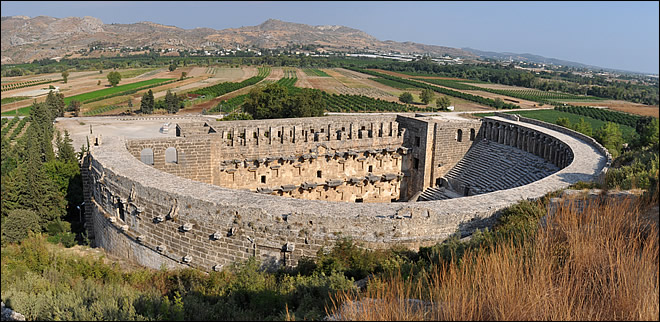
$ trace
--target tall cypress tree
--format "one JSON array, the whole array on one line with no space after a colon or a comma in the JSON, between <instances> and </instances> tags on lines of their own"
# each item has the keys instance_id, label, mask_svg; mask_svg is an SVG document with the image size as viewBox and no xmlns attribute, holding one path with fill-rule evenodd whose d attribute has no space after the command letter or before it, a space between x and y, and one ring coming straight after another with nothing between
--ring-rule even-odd
<instances>
[{"instance_id":1,"label":"tall cypress tree","mask_svg":"<svg viewBox=\"0 0 660 322\"><path fill-rule=\"evenodd\" d=\"M149 91L142 96L141 105L140 107L141 113L147 114L151 114L153 111L155 104L153 93L151 89L149 89Z\"/></svg>"},{"instance_id":2,"label":"tall cypress tree","mask_svg":"<svg viewBox=\"0 0 660 322\"><path fill-rule=\"evenodd\" d=\"M57 135L57 141L56 141L58 152L57 159L64 162L77 162L77 159L75 155L75 151L71 143L72 141L69 134L67 130L63 131L65 133L63 138L58 130Z\"/></svg>"},{"instance_id":3,"label":"tall cypress tree","mask_svg":"<svg viewBox=\"0 0 660 322\"><path fill-rule=\"evenodd\" d=\"M38 153L43 163L54 159L55 157L52 146L53 132L54 134L53 123L54 118L51 113L47 105L43 103L34 103L31 108L30 113L30 124L25 134L32 133L36 138L36 143L39 148Z\"/></svg>"},{"instance_id":4,"label":"tall cypress tree","mask_svg":"<svg viewBox=\"0 0 660 322\"><path fill-rule=\"evenodd\" d=\"M31 210L38 214L40 219L41 228L44 230L48 222L61 218L66 212L66 201L56 185L48 176L42 168L42 164L38 132L34 131L29 131L25 134L27 137L25 147L21 147L26 151L26 158L3 182L2 215L7 216L9 212L14 209L26 209Z\"/></svg>"},{"instance_id":5,"label":"tall cypress tree","mask_svg":"<svg viewBox=\"0 0 660 322\"><path fill-rule=\"evenodd\" d=\"M62 117L64 114L65 108L64 95L61 93L54 93L53 91L49 91L48 95L45 102L54 117Z\"/></svg>"}]
</instances>

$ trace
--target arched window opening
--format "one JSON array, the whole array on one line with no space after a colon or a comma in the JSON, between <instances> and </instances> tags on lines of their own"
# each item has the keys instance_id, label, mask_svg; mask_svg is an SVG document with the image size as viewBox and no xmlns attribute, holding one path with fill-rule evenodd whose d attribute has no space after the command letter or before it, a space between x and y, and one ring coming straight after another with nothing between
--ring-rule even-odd
<instances>
[{"instance_id":1,"label":"arched window opening","mask_svg":"<svg viewBox=\"0 0 660 322\"><path fill-rule=\"evenodd\" d=\"M459 129L457 131L456 139L458 142L462 142L462 131L463 130Z\"/></svg>"},{"instance_id":2,"label":"arched window opening","mask_svg":"<svg viewBox=\"0 0 660 322\"><path fill-rule=\"evenodd\" d=\"M172 147L170 147L166 149L165 154L165 162L168 163L178 163L178 157L176 148Z\"/></svg>"},{"instance_id":3,"label":"arched window opening","mask_svg":"<svg viewBox=\"0 0 660 322\"><path fill-rule=\"evenodd\" d=\"M471 129L470 132L470 141L474 141L475 137L475 129Z\"/></svg>"},{"instance_id":4,"label":"arched window opening","mask_svg":"<svg viewBox=\"0 0 660 322\"><path fill-rule=\"evenodd\" d=\"M141 161L146 164L148 165L152 165L154 164L153 151L151 148L146 148L141 151Z\"/></svg>"}]
</instances>

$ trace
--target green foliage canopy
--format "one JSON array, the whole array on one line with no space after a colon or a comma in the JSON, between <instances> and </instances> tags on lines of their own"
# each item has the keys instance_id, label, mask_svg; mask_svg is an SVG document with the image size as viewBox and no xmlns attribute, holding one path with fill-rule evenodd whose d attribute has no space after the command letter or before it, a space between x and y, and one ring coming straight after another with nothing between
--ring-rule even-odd
<instances>
[{"instance_id":1,"label":"green foliage canopy","mask_svg":"<svg viewBox=\"0 0 660 322\"><path fill-rule=\"evenodd\" d=\"M409 104L413 102L413 98L412 94L408 92L403 92L399 97L399 101L403 102L404 103Z\"/></svg>"}]
</instances>

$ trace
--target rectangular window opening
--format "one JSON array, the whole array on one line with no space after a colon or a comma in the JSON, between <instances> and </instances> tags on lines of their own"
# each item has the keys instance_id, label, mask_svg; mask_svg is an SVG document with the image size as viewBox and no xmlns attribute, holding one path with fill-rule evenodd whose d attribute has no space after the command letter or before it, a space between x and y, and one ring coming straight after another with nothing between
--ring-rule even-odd
<instances>
[{"instance_id":1,"label":"rectangular window opening","mask_svg":"<svg viewBox=\"0 0 660 322\"><path fill-rule=\"evenodd\" d=\"M261 177L261 183L264 183L265 185L266 181L266 177L267 176L263 175Z\"/></svg>"},{"instance_id":2,"label":"rectangular window opening","mask_svg":"<svg viewBox=\"0 0 660 322\"><path fill-rule=\"evenodd\" d=\"M318 170L320 171L317 171L317 176L318 178L322 178L322 171Z\"/></svg>"}]
</instances>

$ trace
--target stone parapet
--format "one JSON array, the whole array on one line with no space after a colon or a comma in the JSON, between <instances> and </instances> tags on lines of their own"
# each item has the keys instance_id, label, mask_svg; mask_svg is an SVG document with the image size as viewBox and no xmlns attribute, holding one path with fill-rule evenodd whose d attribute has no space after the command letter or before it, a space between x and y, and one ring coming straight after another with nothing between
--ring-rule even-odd
<instances>
[{"instance_id":1,"label":"stone parapet","mask_svg":"<svg viewBox=\"0 0 660 322\"><path fill-rule=\"evenodd\" d=\"M120 138L105 138L102 144L91 147L85 175L86 218L92 221L96 244L115 254L150 267L196 267L207 271L255 256L267 265L295 265L302 256L313 257L321 247L332 246L340 237L349 237L371 248L384 248L399 245L414 248L436 244L458 231L464 235L493 223L497 211L521 200L540 198L548 192L564 188L578 181L590 181L606 167L607 157L600 149L570 132L562 132L535 124L492 117L483 121L507 126L509 144L516 144L510 130L523 130L533 134L534 138L547 137L543 144L558 148L560 143L570 154L560 170L536 182L510 189L460 198L425 202L355 203L284 198L266 193L258 193L221 187L208 182L166 172L142 162L136 151L140 144ZM295 183L295 189L332 189L336 178L304 180ZM413 169L404 166L401 177L396 171L375 172L371 178L382 180L386 175L395 182L401 181L402 187ZM404 158L417 153L414 136L411 142L404 139L402 145L410 150L397 149ZM203 147L212 140L207 136L178 137ZM347 186L353 177L365 177L365 183L371 184L368 173L346 176L337 187ZM537 146L534 154L553 159L552 149ZM426 123L432 134L422 137L429 141L440 132L433 123ZM419 146L427 146L428 155L433 155L433 142L423 142L421 135ZM389 144L376 154L365 151L373 158L394 148ZM469 130L472 123L460 128L469 143ZM483 137L485 129L482 123L473 138ZM179 149L186 149L185 141L180 141ZM200 163L205 162L203 156L199 156ZM373 181L377 184L390 183Z\"/></svg>"}]
</instances>

